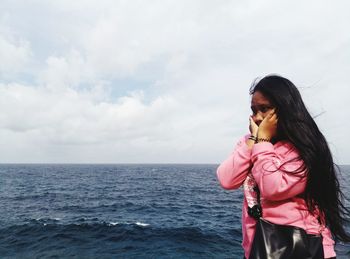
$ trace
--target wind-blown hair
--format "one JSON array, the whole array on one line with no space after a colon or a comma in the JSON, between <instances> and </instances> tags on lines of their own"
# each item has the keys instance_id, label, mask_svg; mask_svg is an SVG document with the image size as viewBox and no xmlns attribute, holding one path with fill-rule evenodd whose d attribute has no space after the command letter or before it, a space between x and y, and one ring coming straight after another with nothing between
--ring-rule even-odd
<instances>
[{"instance_id":1,"label":"wind-blown hair","mask_svg":"<svg viewBox=\"0 0 350 259\"><path fill-rule=\"evenodd\" d=\"M300 157L304 163L304 168L307 172L307 182L305 191L303 195L310 213L314 214L317 209L321 212L321 216L322 220L329 228L335 238L346 242L350 242L350 236L345 230L344 225L348 220L350 212L345 206L343 202L345 197L341 191L336 172L340 171L338 166L334 164L331 152L324 136L320 131L311 115L309 113L296 86L289 80L277 75L269 75L254 83L250 89L250 95L258 91L264 95L274 105L278 117L277 132L277 140L286 140L292 143L299 153Z\"/></svg>"}]
</instances>

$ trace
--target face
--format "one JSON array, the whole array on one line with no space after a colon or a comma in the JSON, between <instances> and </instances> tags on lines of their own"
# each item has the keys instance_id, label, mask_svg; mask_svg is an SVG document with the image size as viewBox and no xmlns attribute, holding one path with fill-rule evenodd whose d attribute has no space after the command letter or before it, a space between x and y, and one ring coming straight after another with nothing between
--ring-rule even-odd
<instances>
[{"instance_id":1,"label":"face","mask_svg":"<svg viewBox=\"0 0 350 259\"><path fill-rule=\"evenodd\" d=\"M262 121L274 107L270 102L261 92L257 91L253 94L251 102L252 117L255 123L259 126Z\"/></svg>"}]
</instances>

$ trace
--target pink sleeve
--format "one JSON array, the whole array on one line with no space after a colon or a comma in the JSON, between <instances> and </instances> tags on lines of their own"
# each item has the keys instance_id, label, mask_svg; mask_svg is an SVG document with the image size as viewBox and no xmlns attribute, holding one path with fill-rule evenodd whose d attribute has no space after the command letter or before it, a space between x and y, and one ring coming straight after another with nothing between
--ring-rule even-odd
<instances>
[{"instance_id":1,"label":"pink sleeve","mask_svg":"<svg viewBox=\"0 0 350 259\"><path fill-rule=\"evenodd\" d=\"M330 231L328 228L324 228L324 229L321 234L322 234L323 240L324 257L327 258L336 257L336 254L334 249L334 245L335 243L333 239Z\"/></svg>"},{"instance_id":2,"label":"pink sleeve","mask_svg":"<svg viewBox=\"0 0 350 259\"><path fill-rule=\"evenodd\" d=\"M274 146L268 142L262 142L254 145L252 151L252 160L253 164L252 173L259 187L261 197L271 200L284 200L295 196L303 192L306 186L306 172L302 171L297 173L296 172L303 164L302 160L291 159L299 157L299 155L295 148L292 149L282 158L277 155Z\"/></svg>"},{"instance_id":3,"label":"pink sleeve","mask_svg":"<svg viewBox=\"0 0 350 259\"><path fill-rule=\"evenodd\" d=\"M234 150L231 154L225 161L221 163L217 170L217 176L219 181L221 185L224 189L236 189L240 187L243 183L246 177L251 166L251 159L250 161L251 153L251 149L249 149L246 143L247 135L239 141Z\"/></svg>"}]
</instances>

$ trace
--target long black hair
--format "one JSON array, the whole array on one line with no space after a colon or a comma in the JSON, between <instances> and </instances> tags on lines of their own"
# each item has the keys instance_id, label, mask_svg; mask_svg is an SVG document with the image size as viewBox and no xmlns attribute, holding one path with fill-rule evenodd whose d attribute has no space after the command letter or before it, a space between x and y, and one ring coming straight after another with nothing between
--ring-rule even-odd
<instances>
[{"instance_id":1,"label":"long black hair","mask_svg":"<svg viewBox=\"0 0 350 259\"><path fill-rule=\"evenodd\" d=\"M344 230L344 225L348 220L350 212L345 206L343 202L344 196L340 189L337 173L340 172L339 168L333 161L332 155L326 140L308 111L296 86L289 80L283 77L276 75L268 75L260 80L256 80L250 88L250 94L254 94L257 90L264 95L272 104L275 107L278 118L277 133L277 140L286 140L292 143L299 153L300 157L298 157L304 161L302 170L306 170L307 183L304 195L308 209L313 214L319 209L322 220L329 228L335 238L346 242L350 242L350 235Z\"/></svg>"}]
</instances>

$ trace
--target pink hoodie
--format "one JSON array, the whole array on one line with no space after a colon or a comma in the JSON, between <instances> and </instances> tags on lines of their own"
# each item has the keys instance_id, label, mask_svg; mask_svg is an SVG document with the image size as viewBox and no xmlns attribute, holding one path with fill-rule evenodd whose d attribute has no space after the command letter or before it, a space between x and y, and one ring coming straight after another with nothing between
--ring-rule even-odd
<instances>
[{"instance_id":1,"label":"pink hoodie","mask_svg":"<svg viewBox=\"0 0 350 259\"><path fill-rule=\"evenodd\" d=\"M248 148L246 141L249 135L247 135L240 140L232 153L217 169L217 176L222 187L226 189L237 189L243 184L250 170L259 187L263 214L263 218L273 223L285 225L291 225L303 228L310 234L322 234L323 240L323 245L325 258L335 257L334 242L331 236L329 229L320 225L316 217L310 214L303 198L297 196L304 192L306 184L305 170L298 173L285 173L296 171L304 162L291 159L298 157L298 152L291 143L284 141L278 142L274 145L268 142L255 143L252 149ZM247 210L247 202L244 198L242 216L242 226L243 240L242 245L244 249L246 258L249 258L250 251L255 231L255 220L248 215ZM277 170L282 163L282 170Z\"/></svg>"}]
</instances>

